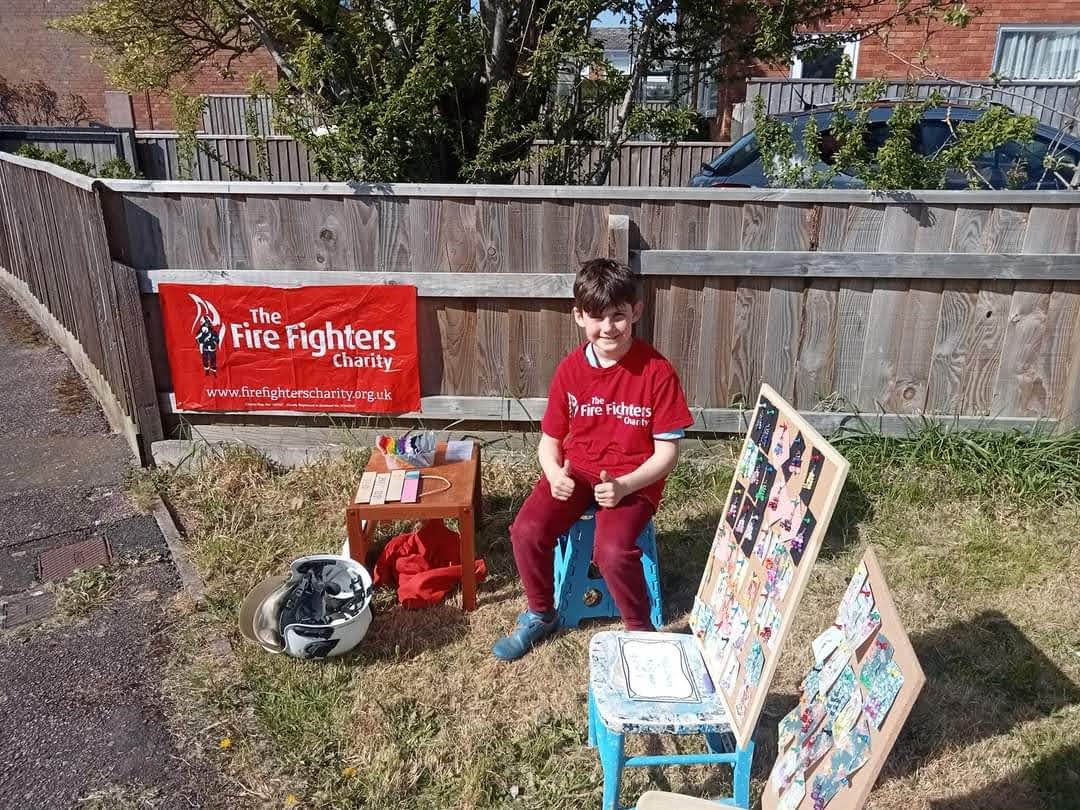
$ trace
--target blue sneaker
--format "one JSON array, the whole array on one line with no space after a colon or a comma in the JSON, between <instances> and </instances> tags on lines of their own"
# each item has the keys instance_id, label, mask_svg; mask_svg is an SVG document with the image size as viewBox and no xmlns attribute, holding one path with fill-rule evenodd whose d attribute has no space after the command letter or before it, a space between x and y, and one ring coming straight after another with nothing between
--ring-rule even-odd
<instances>
[{"instance_id":1,"label":"blue sneaker","mask_svg":"<svg viewBox=\"0 0 1080 810\"><path fill-rule=\"evenodd\" d=\"M530 611L525 611L519 615L515 630L495 643L492 650L494 657L504 661L511 661L519 659L532 649L535 645L553 633L559 627L558 615L553 611L549 614L541 614Z\"/></svg>"}]
</instances>

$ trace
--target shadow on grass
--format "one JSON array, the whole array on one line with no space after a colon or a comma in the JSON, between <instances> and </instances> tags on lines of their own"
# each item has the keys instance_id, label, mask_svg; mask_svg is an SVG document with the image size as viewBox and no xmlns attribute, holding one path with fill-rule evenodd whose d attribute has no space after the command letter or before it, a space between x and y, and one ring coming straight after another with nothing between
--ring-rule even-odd
<instances>
[{"instance_id":1,"label":"shadow on grass","mask_svg":"<svg viewBox=\"0 0 1080 810\"><path fill-rule=\"evenodd\" d=\"M929 804L932 810L1074 810L1080 803L1080 745L1074 744L1062 748L1039 760L1030 766L1006 777L981 790L960 797L933 801Z\"/></svg>"},{"instance_id":2,"label":"shadow on grass","mask_svg":"<svg viewBox=\"0 0 1080 810\"><path fill-rule=\"evenodd\" d=\"M376 611L370 628L362 643L352 652L342 659L343 663L358 666L364 666L377 662L399 662L411 660L429 652L456 642L469 632L468 617L457 604L442 603L419 610L410 610L398 605L382 607Z\"/></svg>"},{"instance_id":3,"label":"shadow on grass","mask_svg":"<svg viewBox=\"0 0 1080 810\"><path fill-rule=\"evenodd\" d=\"M988 610L972 619L911 638L927 682L904 728L883 774L888 778L906 775L932 762L944 754L994 736L1007 734L1022 724L1045 717L1080 702L1080 689L1002 613Z\"/></svg>"}]
</instances>

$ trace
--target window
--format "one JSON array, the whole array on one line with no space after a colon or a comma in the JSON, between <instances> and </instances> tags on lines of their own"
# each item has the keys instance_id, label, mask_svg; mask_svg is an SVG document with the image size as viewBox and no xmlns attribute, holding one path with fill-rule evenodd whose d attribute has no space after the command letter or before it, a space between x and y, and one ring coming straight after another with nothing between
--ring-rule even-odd
<instances>
[{"instance_id":1,"label":"window","mask_svg":"<svg viewBox=\"0 0 1080 810\"><path fill-rule=\"evenodd\" d=\"M1013 80L1070 81L1080 78L1080 26L1004 26L999 29L999 33L993 68L994 75Z\"/></svg>"},{"instance_id":2,"label":"window","mask_svg":"<svg viewBox=\"0 0 1080 810\"><path fill-rule=\"evenodd\" d=\"M820 36L811 36L806 41L806 45L794 56L791 68L791 78L798 79L833 79L837 68L845 54L852 61L854 77L854 69L857 65L858 45L857 40L813 53L806 53L812 46L815 39L820 39ZM806 55L806 59L802 59L802 54Z\"/></svg>"},{"instance_id":3,"label":"window","mask_svg":"<svg viewBox=\"0 0 1080 810\"><path fill-rule=\"evenodd\" d=\"M670 101L674 95L674 90L671 73L666 72L650 74L645 77L644 93L645 101Z\"/></svg>"},{"instance_id":4,"label":"window","mask_svg":"<svg viewBox=\"0 0 1080 810\"><path fill-rule=\"evenodd\" d=\"M610 62L623 75L630 73L631 61L630 53L625 50L604 50L604 58Z\"/></svg>"}]
</instances>

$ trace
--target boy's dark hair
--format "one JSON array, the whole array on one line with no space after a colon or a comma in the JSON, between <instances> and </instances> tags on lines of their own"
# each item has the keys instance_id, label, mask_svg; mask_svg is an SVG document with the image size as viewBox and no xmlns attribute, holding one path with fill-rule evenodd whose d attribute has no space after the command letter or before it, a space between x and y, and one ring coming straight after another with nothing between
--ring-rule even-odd
<instances>
[{"instance_id":1,"label":"boy's dark hair","mask_svg":"<svg viewBox=\"0 0 1080 810\"><path fill-rule=\"evenodd\" d=\"M575 307L586 314L598 316L611 307L616 307L626 303L635 304L640 300L639 280L627 265L610 258L596 258L584 262L575 279L573 290Z\"/></svg>"}]
</instances>

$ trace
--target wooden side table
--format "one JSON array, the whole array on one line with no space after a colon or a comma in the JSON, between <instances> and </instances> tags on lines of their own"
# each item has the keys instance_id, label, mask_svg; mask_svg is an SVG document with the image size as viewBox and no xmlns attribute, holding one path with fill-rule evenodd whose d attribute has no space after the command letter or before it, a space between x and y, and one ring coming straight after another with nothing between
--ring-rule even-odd
<instances>
[{"instance_id":1,"label":"wooden side table","mask_svg":"<svg viewBox=\"0 0 1080 810\"><path fill-rule=\"evenodd\" d=\"M377 505L350 503L345 511L350 558L366 565L377 524L381 521L457 518L459 526L462 579L461 588L463 610L470 611L476 609L475 554L475 529L481 518L481 468L478 444L474 442L471 458L464 461L447 463L445 459L446 443L438 444L434 466L421 469L422 476L440 476L450 482L450 489L435 492L446 486L442 481L425 478L421 481L419 500L415 503L394 502ZM374 451L364 471L383 472L389 471L382 452Z\"/></svg>"}]
</instances>

